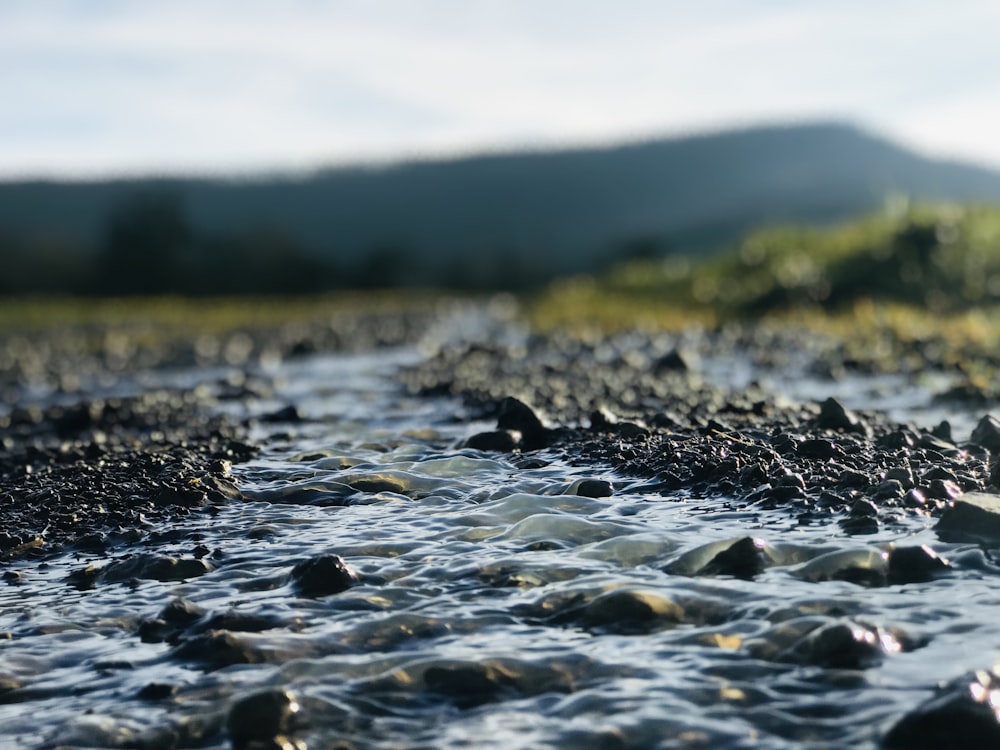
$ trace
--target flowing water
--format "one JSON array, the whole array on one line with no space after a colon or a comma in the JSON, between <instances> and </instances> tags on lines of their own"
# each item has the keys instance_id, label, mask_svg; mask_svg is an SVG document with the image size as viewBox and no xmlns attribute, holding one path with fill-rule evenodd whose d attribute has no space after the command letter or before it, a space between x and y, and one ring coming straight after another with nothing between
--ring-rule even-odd
<instances>
[{"instance_id":1,"label":"flowing water","mask_svg":"<svg viewBox=\"0 0 1000 750\"><path fill-rule=\"evenodd\" d=\"M866 537L848 537L836 525L801 526L779 510L738 510L725 498L703 500L657 495L599 465L573 466L542 450L535 462L458 448L462 439L493 425L466 421L458 399L409 397L392 379L393 371L420 356L412 350L386 350L372 354L317 357L273 366L274 395L227 408L261 415L292 402L306 421L292 425L260 424L255 435L267 450L235 471L248 498L182 521L137 552L206 562L181 581L108 574L95 588L80 590L67 582L69 571L111 561L78 552L45 564L14 562L8 569L23 575L16 585L0 585L0 685L20 684L0 701L0 748L229 747L226 718L240 699L267 690L293 692L299 706L294 736L308 747L407 748L713 748L874 747L891 724L929 696L938 682L1000 661L1000 595L989 549L940 541L929 519L913 517ZM889 545L928 545L954 564L950 574L929 582L868 588L822 574L832 557L875 558ZM179 598L232 623L226 647L240 656L228 661L218 639L199 652L195 630L184 633L190 647L140 638L141 625ZM683 575L712 543L749 535L767 543L775 564L753 580ZM938 419L922 392L903 397L891 381L858 378L842 386L851 406L883 406L929 425ZM291 576L295 564L326 554L337 554L358 574L355 586L329 596L303 597ZM858 664L825 661L809 635L842 624L872 634ZM704 371L714 377L759 378L800 398L829 394L830 384L722 366L705 360ZM591 478L611 481L614 496L594 499L573 494L576 481ZM179 383L197 376L181 372L168 376Z\"/></svg>"}]
</instances>

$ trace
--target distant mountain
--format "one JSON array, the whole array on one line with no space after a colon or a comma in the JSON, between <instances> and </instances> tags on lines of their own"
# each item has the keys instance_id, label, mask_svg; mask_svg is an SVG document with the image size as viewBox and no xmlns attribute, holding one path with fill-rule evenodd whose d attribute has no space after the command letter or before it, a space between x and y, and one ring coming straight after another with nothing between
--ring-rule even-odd
<instances>
[{"instance_id":1,"label":"distant mountain","mask_svg":"<svg viewBox=\"0 0 1000 750\"><path fill-rule=\"evenodd\" d=\"M120 280L127 292L130 278L155 271L185 292L184 279L200 278L199 291L213 291L212 281L268 269L286 259L290 273L281 283L294 290L297 278L308 271L310 288L363 284L445 284L516 287L562 274L593 270L627 254L701 251L733 240L752 227L778 222L814 223L841 220L878 207L890 193L922 200L1000 201L1000 173L962 164L928 159L852 127L835 123L758 128L611 147L492 155L401 163L389 166L337 168L302 177L263 177L245 180L157 178L83 182L28 181L0 183L0 252L12 259L16 280L0 281L0 292L32 287L38 259L62 259L85 290L123 268L132 268Z\"/></svg>"}]
</instances>

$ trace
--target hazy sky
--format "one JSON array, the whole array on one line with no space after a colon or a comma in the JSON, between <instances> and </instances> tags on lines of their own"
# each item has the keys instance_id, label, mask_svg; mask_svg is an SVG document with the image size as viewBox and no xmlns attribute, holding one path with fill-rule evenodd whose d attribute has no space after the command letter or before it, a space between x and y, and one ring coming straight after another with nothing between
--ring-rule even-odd
<instances>
[{"instance_id":1,"label":"hazy sky","mask_svg":"<svg viewBox=\"0 0 1000 750\"><path fill-rule=\"evenodd\" d=\"M1000 2L993 0L698 0L0 0L0 176L281 169L429 154L612 141L774 121L846 119L929 153L1000 165Z\"/></svg>"}]
</instances>

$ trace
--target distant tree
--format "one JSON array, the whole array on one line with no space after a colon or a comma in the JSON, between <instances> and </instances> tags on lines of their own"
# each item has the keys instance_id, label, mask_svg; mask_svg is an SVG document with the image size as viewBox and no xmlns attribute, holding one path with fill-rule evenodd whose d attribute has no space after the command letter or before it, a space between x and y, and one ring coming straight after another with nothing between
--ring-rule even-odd
<instances>
[{"instance_id":1,"label":"distant tree","mask_svg":"<svg viewBox=\"0 0 1000 750\"><path fill-rule=\"evenodd\" d=\"M402 246L390 243L379 243L368 249L356 271L355 285L360 288L394 288L419 285L421 278L417 276L419 270L413 261L412 255Z\"/></svg>"},{"instance_id":2,"label":"distant tree","mask_svg":"<svg viewBox=\"0 0 1000 750\"><path fill-rule=\"evenodd\" d=\"M95 285L99 292L114 294L152 294L178 291L178 285L182 280L182 270L178 266L178 260L193 239L193 233L187 221L179 194L167 188L153 188L129 195L114 206L108 219L104 243L97 261L98 278Z\"/></svg>"}]
</instances>

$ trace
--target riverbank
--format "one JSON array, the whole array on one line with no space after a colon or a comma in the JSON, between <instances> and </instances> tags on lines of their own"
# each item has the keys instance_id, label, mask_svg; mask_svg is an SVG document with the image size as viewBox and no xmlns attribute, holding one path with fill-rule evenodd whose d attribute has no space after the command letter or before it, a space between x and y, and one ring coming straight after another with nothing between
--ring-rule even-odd
<instances>
[{"instance_id":1,"label":"riverbank","mask_svg":"<svg viewBox=\"0 0 1000 750\"><path fill-rule=\"evenodd\" d=\"M934 532L955 498L995 489L1000 426L988 418L993 402L943 350L925 347L920 369L857 361L834 329L773 322L666 330L538 332L503 297L488 304L449 302L406 313L349 309L305 325L199 329L144 349L136 337L123 366L109 367L113 347L80 348L63 360L70 334L40 327L4 338L8 361L39 363L4 371L5 403L0 412L0 500L10 672L0 671L0 727L30 747L250 747L254 741L347 742L356 747L459 746L471 729L479 739L496 712L535 717L516 734L500 732L495 743L639 747L745 746L760 737L780 748L816 743L911 747L913 737L952 731L954 711L969 713L962 730L986 745L1000 734L967 690L993 677L960 678L952 669L985 669L993 611L986 600L971 614L966 594L993 580L992 548ZM247 708L262 701L284 708L246 734ZM51 718L41 726L5 709L43 705ZM935 683L959 680L931 705ZM974 660L960 660L981 629Z\"/></svg>"}]
</instances>

